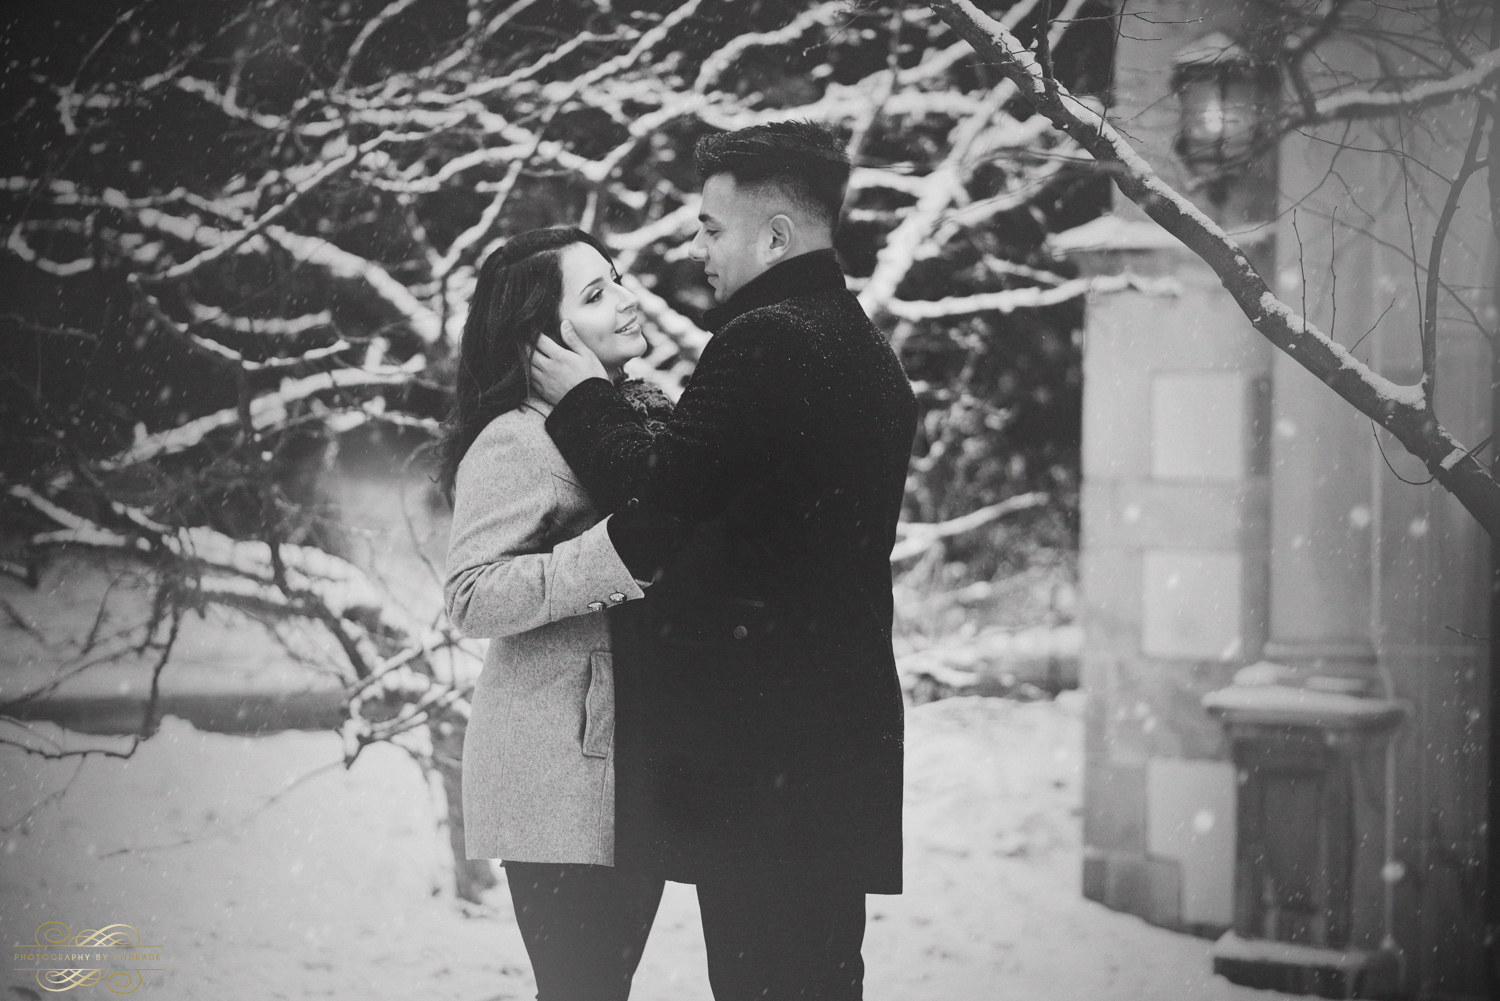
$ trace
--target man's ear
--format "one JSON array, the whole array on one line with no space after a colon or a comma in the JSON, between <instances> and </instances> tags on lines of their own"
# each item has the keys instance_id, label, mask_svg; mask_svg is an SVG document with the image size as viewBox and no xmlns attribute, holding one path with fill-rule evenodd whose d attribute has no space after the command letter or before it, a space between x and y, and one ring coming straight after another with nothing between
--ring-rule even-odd
<instances>
[{"instance_id":1,"label":"man's ear","mask_svg":"<svg viewBox=\"0 0 1500 1001\"><path fill-rule=\"evenodd\" d=\"M762 264L770 265L785 257L792 245L795 235L795 222L785 213L778 213L770 218L766 225L766 231L761 248Z\"/></svg>"}]
</instances>

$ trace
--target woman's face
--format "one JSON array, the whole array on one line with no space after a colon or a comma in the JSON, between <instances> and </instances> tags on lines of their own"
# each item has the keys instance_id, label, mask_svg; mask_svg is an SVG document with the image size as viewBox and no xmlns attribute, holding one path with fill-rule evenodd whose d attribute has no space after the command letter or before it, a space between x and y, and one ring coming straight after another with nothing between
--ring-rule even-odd
<instances>
[{"instance_id":1,"label":"woman's face","mask_svg":"<svg viewBox=\"0 0 1500 1001\"><path fill-rule=\"evenodd\" d=\"M627 360L641 356L648 348L637 313L637 298L619 283L612 264L592 246L580 243L565 247L561 254L562 299L559 308L559 319L570 321L578 336L610 371L618 371Z\"/></svg>"}]
</instances>

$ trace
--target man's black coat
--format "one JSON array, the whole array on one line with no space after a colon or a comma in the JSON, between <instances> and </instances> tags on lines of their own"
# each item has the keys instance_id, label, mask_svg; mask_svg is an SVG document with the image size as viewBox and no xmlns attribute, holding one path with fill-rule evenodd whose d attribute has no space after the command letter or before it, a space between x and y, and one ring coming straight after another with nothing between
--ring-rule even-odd
<instances>
[{"instance_id":1,"label":"man's black coat","mask_svg":"<svg viewBox=\"0 0 1500 1001\"><path fill-rule=\"evenodd\" d=\"M608 529L618 551L638 578L654 579L645 599L613 610L617 714L617 862L638 864L683 883L770 868L837 880L870 893L900 892L903 708L891 644L892 600L889 566L916 419L915 400L897 358L848 290L832 251L817 251L780 263L750 282L705 318L714 334L671 418L653 433L605 380L588 380L564 396L546 424L566 460L603 509L615 512Z\"/></svg>"}]
</instances>

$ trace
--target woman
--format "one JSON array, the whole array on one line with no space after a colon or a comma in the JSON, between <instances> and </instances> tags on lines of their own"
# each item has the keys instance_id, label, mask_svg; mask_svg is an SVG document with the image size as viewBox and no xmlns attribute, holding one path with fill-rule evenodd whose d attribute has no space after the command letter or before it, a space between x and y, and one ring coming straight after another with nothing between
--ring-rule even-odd
<instances>
[{"instance_id":1,"label":"woman","mask_svg":"<svg viewBox=\"0 0 1500 1001\"><path fill-rule=\"evenodd\" d=\"M453 409L442 443L440 481L455 505L444 590L448 615L463 634L492 639L474 695L463 755L463 805L467 855L503 859L519 926L535 971L539 1001L625 999L660 898L662 881L614 868L613 679L606 609L643 595L611 545L603 521L545 432L548 404L528 395L529 357L539 336L558 338L567 324L618 380L625 362L646 350L633 294L620 285L607 251L596 239L577 229L555 228L521 233L483 262L462 337ZM667 404L661 393L636 393L642 413Z\"/></svg>"}]
</instances>

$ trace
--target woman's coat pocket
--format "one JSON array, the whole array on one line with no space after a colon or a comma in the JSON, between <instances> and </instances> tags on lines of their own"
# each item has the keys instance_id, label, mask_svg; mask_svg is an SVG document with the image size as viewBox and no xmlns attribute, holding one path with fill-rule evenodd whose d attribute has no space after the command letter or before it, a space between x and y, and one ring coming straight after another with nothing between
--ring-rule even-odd
<instances>
[{"instance_id":1,"label":"woman's coat pocket","mask_svg":"<svg viewBox=\"0 0 1500 1001\"><path fill-rule=\"evenodd\" d=\"M612 750L614 731L614 678L611 652L594 651L589 654L590 676L585 702L585 714L582 749L584 755L595 757L609 757Z\"/></svg>"}]
</instances>

